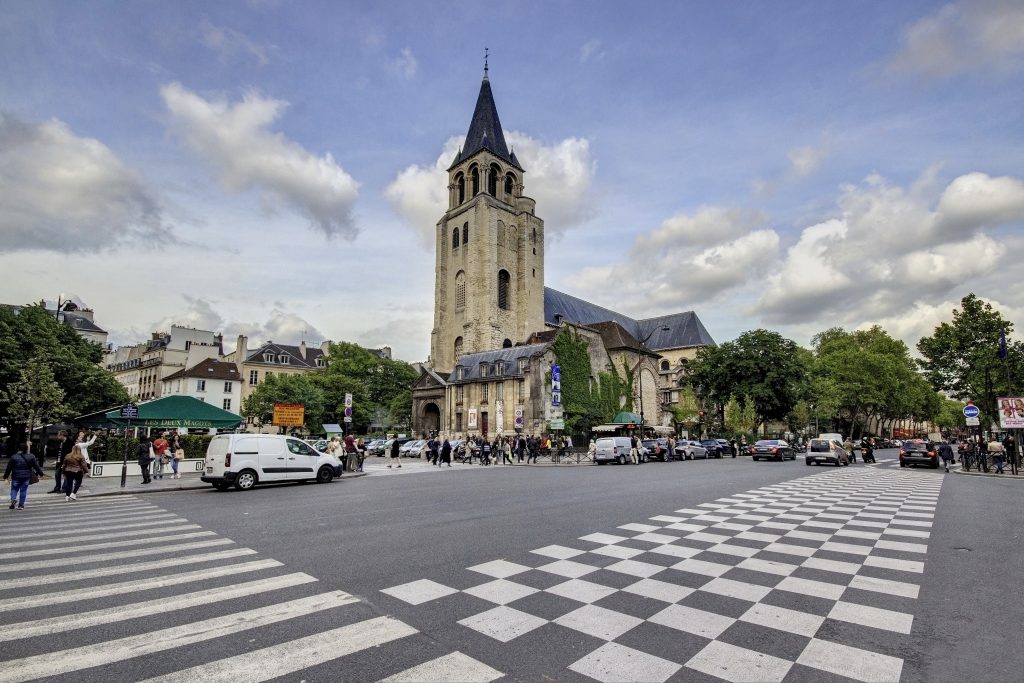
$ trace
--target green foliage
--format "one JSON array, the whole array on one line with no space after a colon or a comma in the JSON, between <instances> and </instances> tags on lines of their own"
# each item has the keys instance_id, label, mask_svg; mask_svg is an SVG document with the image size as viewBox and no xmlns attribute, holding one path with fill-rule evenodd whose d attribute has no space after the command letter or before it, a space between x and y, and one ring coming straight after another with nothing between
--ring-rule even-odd
<instances>
[{"instance_id":1,"label":"green foliage","mask_svg":"<svg viewBox=\"0 0 1024 683\"><path fill-rule=\"evenodd\" d=\"M272 423L274 403L291 403L305 405L304 426L311 432L321 432L325 406L324 392L310 375L280 373L266 377L244 401L242 407L242 416L254 418L261 426Z\"/></svg>"},{"instance_id":2,"label":"green foliage","mask_svg":"<svg viewBox=\"0 0 1024 683\"><path fill-rule=\"evenodd\" d=\"M411 387L419 375L412 366L402 361L382 358L358 345L345 342L331 344L328 352L326 368L314 374L315 381L323 391L325 402L324 422L342 423L344 414L344 397L347 392L353 394L353 429L358 433L365 433L376 416L381 416L388 421L387 427L407 428L411 425L412 402Z\"/></svg>"},{"instance_id":3,"label":"green foliage","mask_svg":"<svg viewBox=\"0 0 1024 683\"><path fill-rule=\"evenodd\" d=\"M67 416L68 408L64 401L64 392L57 383L49 365L41 354L31 357L20 371L18 379L0 391L0 399L6 404L8 417L16 423L25 425L31 438L31 433L34 429L59 420Z\"/></svg>"},{"instance_id":4,"label":"green foliage","mask_svg":"<svg viewBox=\"0 0 1024 683\"><path fill-rule=\"evenodd\" d=\"M561 369L562 402L568 431L587 432L595 425L608 422L621 410L632 410L632 390L634 371L624 362L622 376L613 365L608 371L599 373L596 386L591 386L591 367L589 347L586 339L571 328L565 328L552 344L552 350Z\"/></svg>"},{"instance_id":5,"label":"green foliage","mask_svg":"<svg viewBox=\"0 0 1024 683\"><path fill-rule=\"evenodd\" d=\"M105 438L101 436L89 450L91 460L109 462L122 460L127 446L127 455L129 463L135 461L139 439L133 436L125 436L118 434L114 434ZM213 436L206 434L178 435L186 454L186 458L204 458L207 448Z\"/></svg>"}]
</instances>

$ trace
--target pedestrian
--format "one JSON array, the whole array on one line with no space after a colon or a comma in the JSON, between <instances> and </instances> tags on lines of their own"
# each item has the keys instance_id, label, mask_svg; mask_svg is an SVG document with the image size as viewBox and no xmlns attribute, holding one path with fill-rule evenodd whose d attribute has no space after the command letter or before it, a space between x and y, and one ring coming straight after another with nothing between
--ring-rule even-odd
<instances>
[{"instance_id":1,"label":"pedestrian","mask_svg":"<svg viewBox=\"0 0 1024 683\"><path fill-rule=\"evenodd\" d=\"M69 437L66 430L61 430L58 435L58 446L57 461L54 476L54 487L46 493L62 493L62 467L64 459L71 451L75 444Z\"/></svg>"},{"instance_id":2,"label":"pedestrian","mask_svg":"<svg viewBox=\"0 0 1024 683\"><path fill-rule=\"evenodd\" d=\"M949 473L949 467L950 461L954 459L953 449L945 438L938 447L938 455L943 460L945 468L945 472Z\"/></svg>"},{"instance_id":3,"label":"pedestrian","mask_svg":"<svg viewBox=\"0 0 1024 683\"><path fill-rule=\"evenodd\" d=\"M1004 438L1003 443L1005 456L1011 464L1015 464L1019 466L1019 461L1017 458L1017 454L1015 440L1011 434L1007 433L1007 436Z\"/></svg>"},{"instance_id":4,"label":"pedestrian","mask_svg":"<svg viewBox=\"0 0 1024 683\"><path fill-rule=\"evenodd\" d=\"M440 445L436 438L431 437L427 445L430 459L432 465L440 467L442 463L439 462L440 456Z\"/></svg>"},{"instance_id":5,"label":"pedestrian","mask_svg":"<svg viewBox=\"0 0 1024 683\"><path fill-rule=\"evenodd\" d=\"M365 442L363 438L356 439L356 471L361 472L363 471L363 467L366 451Z\"/></svg>"},{"instance_id":6,"label":"pedestrian","mask_svg":"<svg viewBox=\"0 0 1024 683\"><path fill-rule=\"evenodd\" d=\"M143 479L141 483L146 484L151 483L150 466L155 459L155 455L154 450L148 436L144 435L140 437L136 452L137 462L140 468Z\"/></svg>"},{"instance_id":7,"label":"pedestrian","mask_svg":"<svg viewBox=\"0 0 1024 683\"><path fill-rule=\"evenodd\" d=\"M637 438L634 433L630 438L630 456L631 462L635 465L639 465L639 443Z\"/></svg>"},{"instance_id":8,"label":"pedestrian","mask_svg":"<svg viewBox=\"0 0 1024 683\"><path fill-rule=\"evenodd\" d=\"M354 436L349 434L344 437L342 444L342 469L345 471L351 471L351 464L355 462L357 458L357 450Z\"/></svg>"},{"instance_id":9,"label":"pedestrian","mask_svg":"<svg viewBox=\"0 0 1024 683\"><path fill-rule=\"evenodd\" d=\"M178 433L174 432L170 441L169 452L170 460L172 468L172 479L180 479L179 467L181 462L185 457L185 452Z\"/></svg>"},{"instance_id":10,"label":"pedestrian","mask_svg":"<svg viewBox=\"0 0 1024 683\"><path fill-rule=\"evenodd\" d=\"M3 477L3 481L11 480L9 509L24 510L29 486L45 476L41 467L30 450L27 444L19 444L18 449L9 459Z\"/></svg>"},{"instance_id":11,"label":"pedestrian","mask_svg":"<svg viewBox=\"0 0 1024 683\"><path fill-rule=\"evenodd\" d=\"M991 455L992 460L996 467L996 474L1003 474L1003 471L1005 459L1005 449L1003 444L994 437L993 440L987 444L987 452Z\"/></svg>"},{"instance_id":12,"label":"pedestrian","mask_svg":"<svg viewBox=\"0 0 1024 683\"><path fill-rule=\"evenodd\" d=\"M76 444L80 446L82 454L86 462L91 466L91 461L88 450L97 440L97 435L93 432L89 433L79 430Z\"/></svg>"},{"instance_id":13,"label":"pedestrian","mask_svg":"<svg viewBox=\"0 0 1024 683\"><path fill-rule=\"evenodd\" d=\"M501 452L502 460L502 464L514 465L514 462L511 456L511 447L507 440L501 437L499 445Z\"/></svg>"},{"instance_id":14,"label":"pedestrian","mask_svg":"<svg viewBox=\"0 0 1024 683\"><path fill-rule=\"evenodd\" d=\"M76 444L68 455L64 460L63 467L63 491L65 495L65 500L69 502L77 499L77 495L85 474L90 469L90 465L85 459L80 446Z\"/></svg>"},{"instance_id":15,"label":"pedestrian","mask_svg":"<svg viewBox=\"0 0 1024 683\"><path fill-rule=\"evenodd\" d=\"M490 457L492 449L491 443L487 439L483 439L481 446L481 453L480 457L481 461L481 465L490 465Z\"/></svg>"},{"instance_id":16,"label":"pedestrian","mask_svg":"<svg viewBox=\"0 0 1024 683\"><path fill-rule=\"evenodd\" d=\"M527 448L526 441L526 437L520 433L516 440L516 450L517 460L519 464L523 463Z\"/></svg>"},{"instance_id":17,"label":"pedestrian","mask_svg":"<svg viewBox=\"0 0 1024 683\"><path fill-rule=\"evenodd\" d=\"M594 461L596 457L596 443L595 439L591 438L588 447L588 458L592 461Z\"/></svg>"},{"instance_id":18,"label":"pedestrian","mask_svg":"<svg viewBox=\"0 0 1024 683\"><path fill-rule=\"evenodd\" d=\"M399 453L400 445L397 438L392 440L390 456L392 461L397 463L397 468L401 468L401 465L399 457ZM388 464L387 467L391 468L393 464Z\"/></svg>"},{"instance_id":19,"label":"pedestrian","mask_svg":"<svg viewBox=\"0 0 1024 683\"><path fill-rule=\"evenodd\" d=\"M450 469L451 465L451 451L452 449L449 440L445 438L440 449L440 459L442 463L446 464Z\"/></svg>"},{"instance_id":20,"label":"pedestrian","mask_svg":"<svg viewBox=\"0 0 1024 683\"><path fill-rule=\"evenodd\" d=\"M170 446L168 442L164 437L164 432L158 432L158 436L152 443L155 458L153 462L153 479L163 479L163 470L167 460L167 454Z\"/></svg>"}]
</instances>

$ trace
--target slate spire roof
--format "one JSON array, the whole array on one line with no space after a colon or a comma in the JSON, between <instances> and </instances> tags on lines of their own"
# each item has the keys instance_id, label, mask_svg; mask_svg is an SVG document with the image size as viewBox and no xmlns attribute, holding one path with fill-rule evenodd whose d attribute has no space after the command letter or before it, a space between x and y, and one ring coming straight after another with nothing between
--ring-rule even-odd
<instances>
[{"instance_id":1,"label":"slate spire roof","mask_svg":"<svg viewBox=\"0 0 1024 683\"><path fill-rule=\"evenodd\" d=\"M510 153L504 137L488 77L485 75L482 81L477 101L465 143L460 153L452 164L453 167L483 150L487 150L518 169L523 170L514 155Z\"/></svg>"}]
</instances>

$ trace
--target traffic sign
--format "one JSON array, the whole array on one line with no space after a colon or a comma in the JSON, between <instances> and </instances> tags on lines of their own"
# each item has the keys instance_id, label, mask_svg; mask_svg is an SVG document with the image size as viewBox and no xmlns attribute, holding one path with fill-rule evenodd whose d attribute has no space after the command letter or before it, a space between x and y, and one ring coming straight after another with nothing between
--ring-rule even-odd
<instances>
[{"instance_id":1,"label":"traffic sign","mask_svg":"<svg viewBox=\"0 0 1024 683\"><path fill-rule=\"evenodd\" d=\"M980 426L980 419L977 417L967 417L965 421L967 426Z\"/></svg>"},{"instance_id":2,"label":"traffic sign","mask_svg":"<svg viewBox=\"0 0 1024 683\"><path fill-rule=\"evenodd\" d=\"M138 406L134 404L128 404L121 407L120 411L120 415L122 419L134 419L138 417Z\"/></svg>"},{"instance_id":3,"label":"traffic sign","mask_svg":"<svg viewBox=\"0 0 1024 683\"><path fill-rule=\"evenodd\" d=\"M966 418L978 418L980 414L980 410L975 404L969 404L963 407L963 413Z\"/></svg>"}]
</instances>

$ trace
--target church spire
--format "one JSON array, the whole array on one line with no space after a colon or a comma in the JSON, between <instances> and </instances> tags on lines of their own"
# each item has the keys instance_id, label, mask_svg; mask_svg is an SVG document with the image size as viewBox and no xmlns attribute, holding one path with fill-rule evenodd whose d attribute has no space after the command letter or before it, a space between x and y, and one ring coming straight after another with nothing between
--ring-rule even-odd
<instances>
[{"instance_id":1,"label":"church spire","mask_svg":"<svg viewBox=\"0 0 1024 683\"><path fill-rule=\"evenodd\" d=\"M485 149L519 170L523 170L516 159L509 152L498 115L488 76L489 66L488 62L489 54L485 49L485 58L484 75L462 153L458 156L452 166L456 165Z\"/></svg>"}]
</instances>

